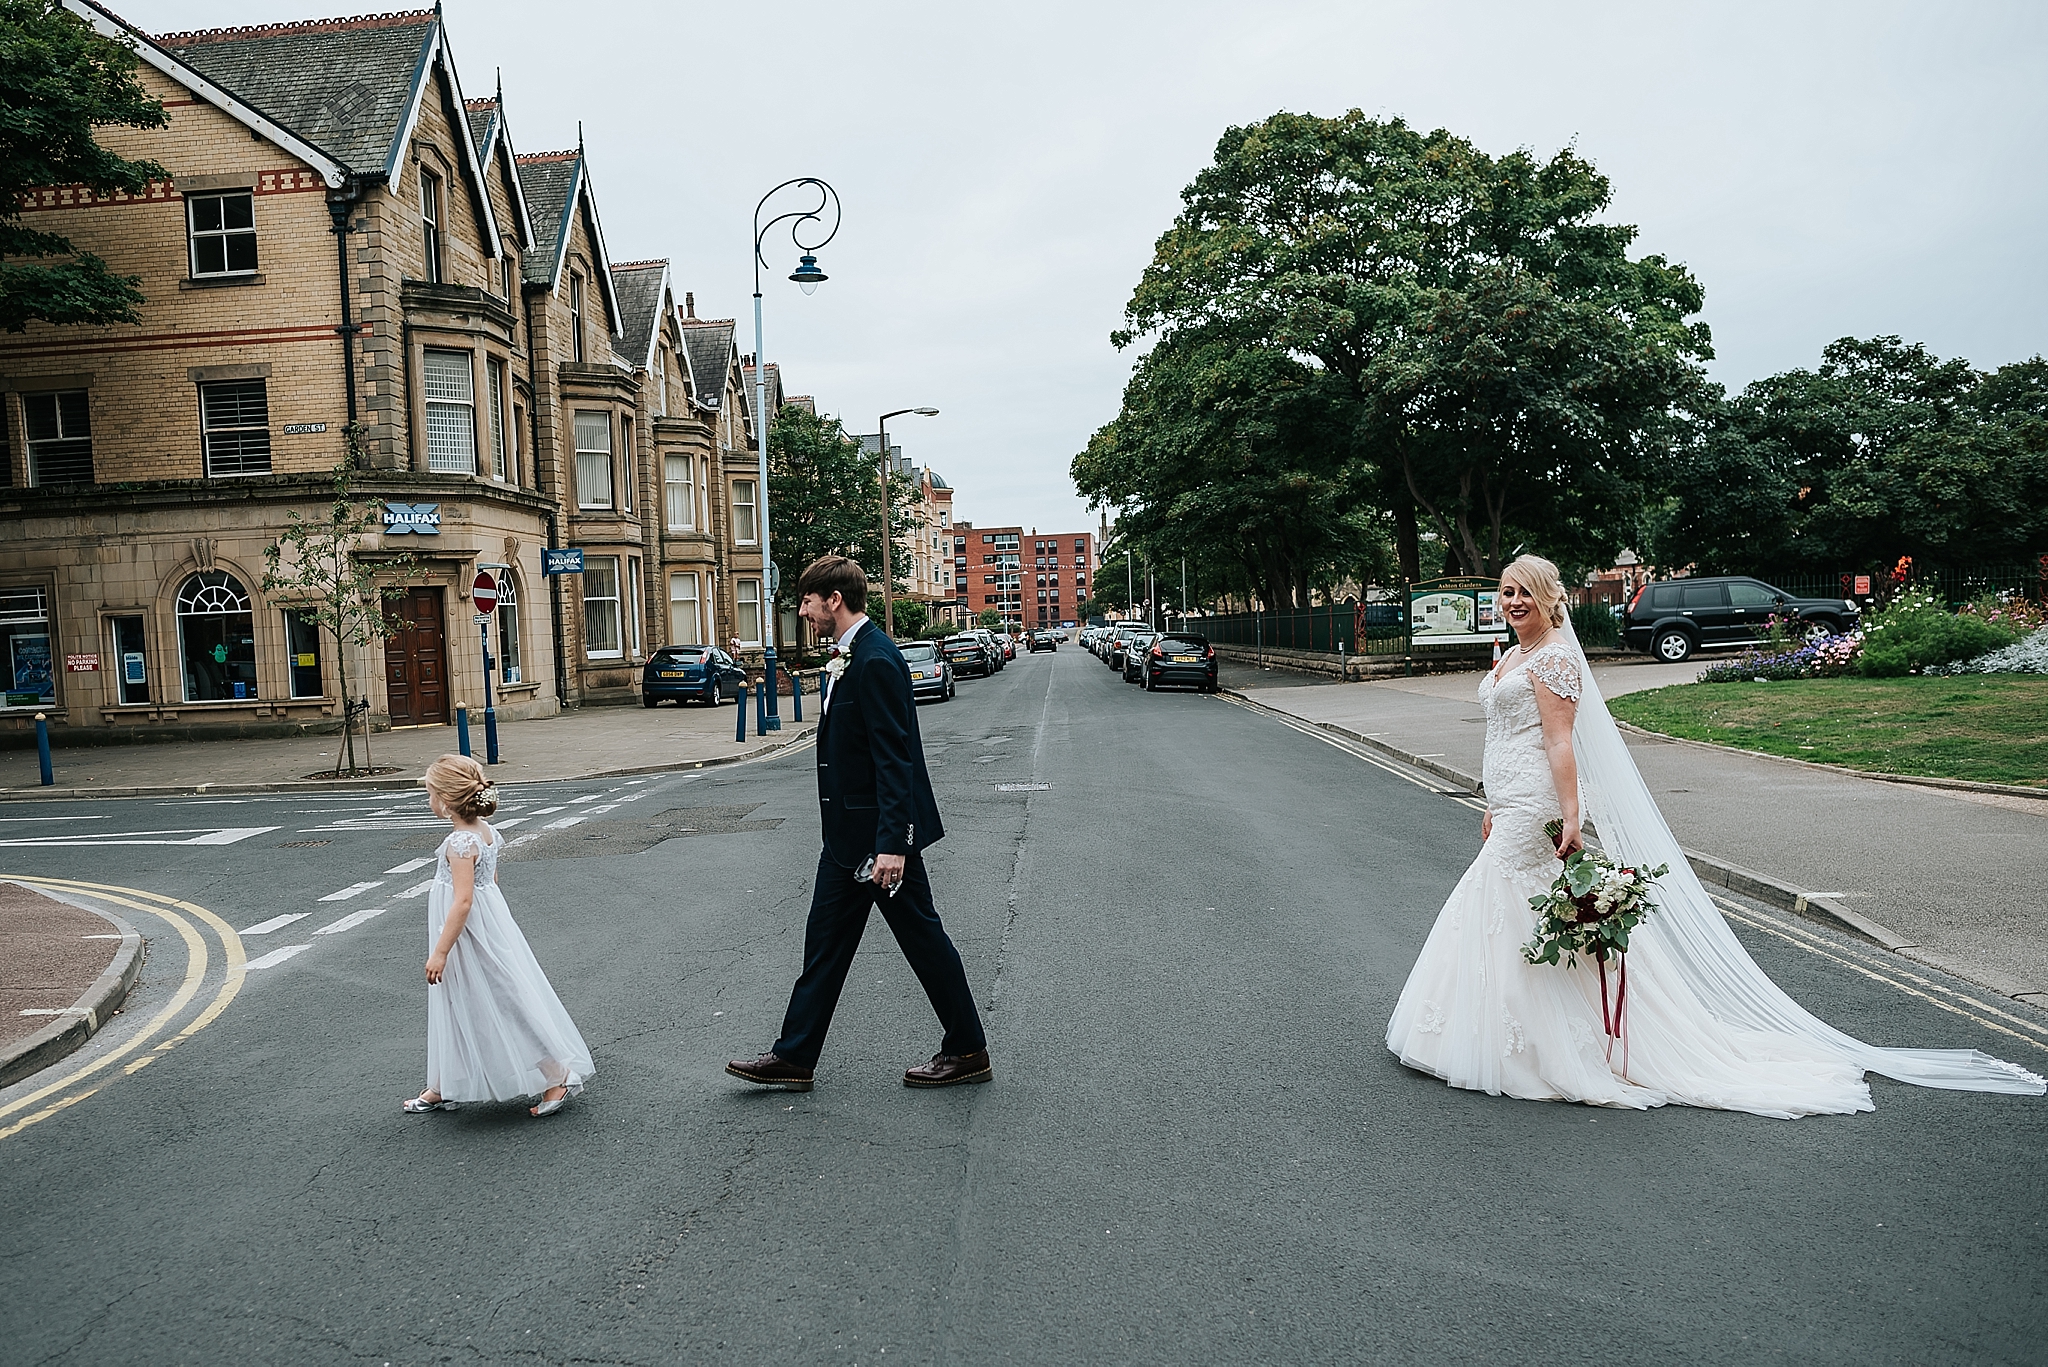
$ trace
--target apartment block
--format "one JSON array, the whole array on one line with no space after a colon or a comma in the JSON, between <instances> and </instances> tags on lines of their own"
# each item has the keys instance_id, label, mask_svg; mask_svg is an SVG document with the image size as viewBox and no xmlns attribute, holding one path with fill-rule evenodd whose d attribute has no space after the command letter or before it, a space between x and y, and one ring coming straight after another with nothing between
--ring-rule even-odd
<instances>
[{"instance_id":1,"label":"apartment block","mask_svg":"<svg viewBox=\"0 0 2048 1367\"><path fill-rule=\"evenodd\" d=\"M952 535L955 581L965 589L956 593L956 603L970 620L993 608L1009 628L1033 630L1077 625L1080 605L1088 599L1096 565L1096 535L1092 532L1046 534L1019 525L984 527L955 522Z\"/></svg>"}]
</instances>

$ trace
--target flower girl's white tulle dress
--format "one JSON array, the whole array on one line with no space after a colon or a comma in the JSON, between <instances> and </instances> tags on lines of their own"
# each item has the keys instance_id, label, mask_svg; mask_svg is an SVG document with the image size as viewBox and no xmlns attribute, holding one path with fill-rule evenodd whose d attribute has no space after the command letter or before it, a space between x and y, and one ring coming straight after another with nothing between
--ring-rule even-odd
<instances>
[{"instance_id":1,"label":"flower girl's white tulle dress","mask_svg":"<svg viewBox=\"0 0 2048 1367\"><path fill-rule=\"evenodd\" d=\"M1705 895L1650 800L1587 672L1574 639L1549 641L1504 673L1487 675L1478 692L1487 720L1483 781L1492 821L1490 837L1445 904L1408 979L1388 1026L1387 1045L1407 1065L1459 1087L1500 1095L1643 1108L1675 1103L1783 1117L1872 1110L1865 1068L1933 1086L2039 1093L2040 1079L1980 1053L1875 1049L1834 1031L1801 1010L1754 965ZM1624 1049L1604 1031L1598 970L1583 958L1576 967L1528 964L1519 953L1537 927L1530 899L1543 893L1561 868L1544 825L1562 814L1542 737L1536 688L1582 703L1574 743L1590 808L1608 852L1645 866L1668 861L1673 869L1653 895L1662 907L1631 936ZM1605 778L1613 792L1593 790Z\"/></svg>"},{"instance_id":2,"label":"flower girl's white tulle dress","mask_svg":"<svg viewBox=\"0 0 2048 1367\"><path fill-rule=\"evenodd\" d=\"M449 953L441 984L429 986L427 1088L449 1101L509 1101L538 1095L557 1085L576 1095L595 1072L589 1050L537 961L497 885L496 870L504 840L487 824L488 845L471 832L455 831L442 842L428 902L428 948L437 943L453 900L450 855L477 857L471 913Z\"/></svg>"}]
</instances>

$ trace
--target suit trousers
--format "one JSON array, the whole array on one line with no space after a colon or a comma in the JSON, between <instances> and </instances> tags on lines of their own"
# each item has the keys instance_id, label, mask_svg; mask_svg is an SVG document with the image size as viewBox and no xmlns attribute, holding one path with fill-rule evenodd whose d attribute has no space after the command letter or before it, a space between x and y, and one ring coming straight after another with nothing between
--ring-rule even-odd
<instances>
[{"instance_id":1,"label":"suit trousers","mask_svg":"<svg viewBox=\"0 0 2048 1367\"><path fill-rule=\"evenodd\" d=\"M869 908L878 906L946 1031L940 1051L949 1054L966 1054L986 1048L985 1036L959 954L938 917L925 865L919 853L908 856L902 887L894 898L874 883L856 881L853 870L839 865L821 852L807 927L803 970L794 988L775 1055L804 1068L815 1068L844 984L867 923Z\"/></svg>"}]
</instances>

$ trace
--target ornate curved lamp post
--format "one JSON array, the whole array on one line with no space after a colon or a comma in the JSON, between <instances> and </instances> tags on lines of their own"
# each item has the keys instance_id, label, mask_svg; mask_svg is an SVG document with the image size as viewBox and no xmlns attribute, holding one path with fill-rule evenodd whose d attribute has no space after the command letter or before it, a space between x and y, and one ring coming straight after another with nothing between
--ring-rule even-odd
<instances>
[{"instance_id":1,"label":"ornate curved lamp post","mask_svg":"<svg viewBox=\"0 0 2048 1367\"><path fill-rule=\"evenodd\" d=\"M758 464L758 532L763 564L763 611L769 619L764 635L767 715L765 730L780 730L781 722L778 706L776 637L779 633L779 612L776 602L780 579L771 557L767 440L773 416L766 411L766 360L763 339L761 272L767 265L762 251L766 234L787 221L791 239L801 255L799 264L789 277L808 296L829 277L818 266L815 253L835 237L841 222L840 198L830 184L811 176L781 182L761 198L754 215L754 318L756 326L756 425ZM775 195L794 186L814 190L819 198L813 207L782 212L763 224L760 214ZM806 224L816 225L806 233Z\"/></svg>"},{"instance_id":2,"label":"ornate curved lamp post","mask_svg":"<svg viewBox=\"0 0 2048 1367\"><path fill-rule=\"evenodd\" d=\"M879 459L882 523L882 582L885 613L885 632L893 638L893 576L891 550L892 539L891 528L889 482L891 472L889 448L886 435L886 422L891 418L905 415L936 416L940 410L933 407L917 407L897 410L881 415L878 424Z\"/></svg>"}]
</instances>

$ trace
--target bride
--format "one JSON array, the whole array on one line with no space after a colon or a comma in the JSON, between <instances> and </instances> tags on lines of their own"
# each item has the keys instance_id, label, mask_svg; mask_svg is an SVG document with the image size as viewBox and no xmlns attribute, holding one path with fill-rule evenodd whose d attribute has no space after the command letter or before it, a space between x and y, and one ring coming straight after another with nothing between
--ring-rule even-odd
<instances>
[{"instance_id":1,"label":"bride","mask_svg":"<svg viewBox=\"0 0 2048 1367\"><path fill-rule=\"evenodd\" d=\"M1568 620L1558 568L1539 556L1521 556L1502 573L1498 600L1519 641L1478 687L1486 715L1484 847L1450 896L1412 969L1388 1026L1387 1045L1407 1065L1459 1087L1498 1095L1642 1109L1674 1103L1788 1118L1872 1110L1866 1070L1932 1087L2031 1094L2045 1091L2042 1078L1977 1051L1878 1049L1830 1028L1792 1001L1750 958L1702 888L1646 788L1606 707ZM1536 930L1530 899L1546 891L1588 818L1604 849L1624 865L1671 868L1651 892L1659 909L1634 932L1627 961L1626 1049L1610 1046L1603 1025L1600 978L1594 966L1530 965L1519 952ZM1543 827L1558 820L1563 833L1555 844Z\"/></svg>"}]
</instances>

